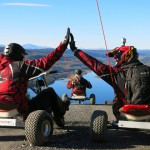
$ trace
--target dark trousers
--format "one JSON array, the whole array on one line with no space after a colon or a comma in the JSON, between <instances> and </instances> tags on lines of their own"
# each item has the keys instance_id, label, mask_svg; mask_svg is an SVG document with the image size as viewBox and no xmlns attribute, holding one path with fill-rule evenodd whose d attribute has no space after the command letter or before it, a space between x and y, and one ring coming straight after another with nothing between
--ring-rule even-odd
<instances>
[{"instance_id":1,"label":"dark trousers","mask_svg":"<svg viewBox=\"0 0 150 150\"><path fill-rule=\"evenodd\" d=\"M64 104L60 98L56 93L53 88L49 87L49 88L43 90L36 96L29 101L29 112L31 112L37 110L49 110L51 109L55 115L64 115L65 113L65 109Z\"/></svg>"}]
</instances>

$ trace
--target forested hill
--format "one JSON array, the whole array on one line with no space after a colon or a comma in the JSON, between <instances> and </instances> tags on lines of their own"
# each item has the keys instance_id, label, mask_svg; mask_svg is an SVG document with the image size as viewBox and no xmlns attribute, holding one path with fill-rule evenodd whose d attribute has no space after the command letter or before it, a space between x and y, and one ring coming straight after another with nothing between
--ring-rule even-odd
<instances>
[{"instance_id":1,"label":"forested hill","mask_svg":"<svg viewBox=\"0 0 150 150\"><path fill-rule=\"evenodd\" d=\"M51 75L51 78L49 78L48 79L50 83L52 78L53 82L54 80L60 78L65 78L71 76L74 72L75 69L79 68L83 70L83 73L86 73L90 71L90 69L88 68L81 62L75 57L72 51L68 49L69 50L66 50L62 58L61 56L60 60L55 63L51 69L52 70L56 70L60 73L54 74L56 75ZM49 53L53 51L55 49L40 49L36 50L27 50L28 56L27 54L27 59L37 59L45 56ZM94 57L100 61L104 63L108 64L108 58L107 60L105 53L106 55L106 50L86 50L84 49L83 51ZM139 57L140 61L148 65L150 65L150 50L139 50L138 53L139 53ZM3 47L0 47L0 53L3 53ZM114 62L113 61L115 60L111 59L110 60L113 67Z\"/></svg>"}]
</instances>

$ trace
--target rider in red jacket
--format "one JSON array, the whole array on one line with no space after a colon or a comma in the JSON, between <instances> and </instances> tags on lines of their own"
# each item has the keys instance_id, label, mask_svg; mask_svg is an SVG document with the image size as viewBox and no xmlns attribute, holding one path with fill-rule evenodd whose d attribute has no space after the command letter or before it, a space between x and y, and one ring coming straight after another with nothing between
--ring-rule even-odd
<instances>
[{"instance_id":1,"label":"rider in red jacket","mask_svg":"<svg viewBox=\"0 0 150 150\"><path fill-rule=\"evenodd\" d=\"M51 105L51 107L53 112L56 117L55 118L61 117L65 114L64 105L62 101L60 101L60 99L55 92L53 88L49 88L44 90L39 94L31 100L29 102L26 96L28 82L29 78L33 77L39 74L44 70L48 70L51 66L53 66L55 62L59 60L65 51L67 47L69 40L69 29L68 27L67 34L64 41L60 43L60 45L52 52L46 56L42 58L33 60L24 60L25 55L27 55L27 54L24 48L20 45L16 43L11 43L5 47L4 52L3 54L0 54L0 109L4 109L8 110L13 108L17 108L20 113L26 115L35 110L40 109L48 110Z\"/></svg>"},{"instance_id":2,"label":"rider in red jacket","mask_svg":"<svg viewBox=\"0 0 150 150\"><path fill-rule=\"evenodd\" d=\"M91 90L92 86L91 83L84 78L83 78L81 74L82 74L82 70L81 69L77 69L76 71L75 69L75 75L73 79L69 81L68 80L67 87L68 89L72 89L71 97L73 94L79 95L83 95L86 96L86 88L90 88Z\"/></svg>"},{"instance_id":3,"label":"rider in red jacket","mask_svg":"<svg viewBox=\"0 0 150 150\"><path fill-rule=\"evenodd\" d=\"M130 103L132 101L126 99L126 85L125 87L126 79L126 74L128 69L135 64L141 64L141 63L138 59L138 54L136 48L135 48L132 46L125 46L125 42L121 47L118 47L114 49L107 54L109 58L110 57L114 57L114 58L116 61L116 63L114 67L109 66L101 62L95 58L89 55L76 47L73 35L70 33L71 38L70 47L76 57L81 61L88 67L92 70L106 82L114 88L114 91L116 95L113 107L113 112L117 119L119 116L119 109L126 104ZM146 101L145 104L149 103L149 101ZM136 100L135 103L136 105Z\"/></svg>"}]
</instances>

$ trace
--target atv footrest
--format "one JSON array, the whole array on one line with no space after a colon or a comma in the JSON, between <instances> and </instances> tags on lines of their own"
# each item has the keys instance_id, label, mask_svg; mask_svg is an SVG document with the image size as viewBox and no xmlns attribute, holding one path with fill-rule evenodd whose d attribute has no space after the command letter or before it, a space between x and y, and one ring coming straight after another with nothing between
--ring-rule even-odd
<instances>
[{"instance_id":1,"label":"atv footrest","mask_svg":"<svg viewBox=\"0 0 150 150\"><path fill-rule=\"evenodd\" d=\"M127 128L140 129L150 129L150 122L143 122L129 121L125 121L119 120L119 122L117 124L118 127L121 128Z\"/></svg>"}]
</instances>

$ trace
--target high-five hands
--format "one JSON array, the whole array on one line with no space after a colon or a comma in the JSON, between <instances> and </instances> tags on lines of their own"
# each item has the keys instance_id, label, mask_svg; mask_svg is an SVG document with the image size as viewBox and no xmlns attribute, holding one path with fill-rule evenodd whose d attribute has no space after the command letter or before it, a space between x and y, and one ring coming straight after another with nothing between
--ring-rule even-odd
<instances>
[{"instance_id":1,"label":"high-five hands","mask_svg":"<svg viewBox=\"0 0 150 150\"><path fill-rule=\"evenodd\" d=\"M74 37L72 33L70 33L70 35L71 41L69 42L70 46L70 48L74 53L77 49L77 48L75 44Z\"/></svg>"},{"instance_id":2,"label":"high-five hands","mask_svg":"<svg viewBox=\"0 0 150 150\"><path fill-rule=\"evenodd\" d=\"M67 28L67 32L63 42L63 45L66 49L69 43L70 33L70 28Z\"/></svg>"},{"instance_id":3,"label":"high-five hands","mask_svg":"<svg viewBox=\"0 0 150 150\"><path fill-rule=\"evenodd\" d=\"M77 48L75 44L74 37L72 33L70 33L70 28L67 28L67 33L64 39L63 44L64 48L67 48L68 44L70 45L70 49L74 52L78 49ZM70 39L70 43L69 41Z\"/></svg>"}]
</instances>

